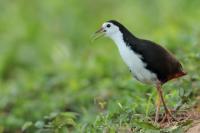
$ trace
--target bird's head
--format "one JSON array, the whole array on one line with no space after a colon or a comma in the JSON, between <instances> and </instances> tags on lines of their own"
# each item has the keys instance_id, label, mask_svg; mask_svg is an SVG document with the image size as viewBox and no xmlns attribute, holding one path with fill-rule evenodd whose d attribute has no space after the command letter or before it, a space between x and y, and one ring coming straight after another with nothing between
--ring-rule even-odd
<instances>
[{"instance_id":1,"label":"bird's head","mask_svg":"<svg viewBox=\"0 0 200 133\"><path fill-rule=\"evenodd\" d=\"M122 25L118 22L114 20L109 20L111 21L104 22L99 30L98 29L95 33L94 39L96 40L96 39L101 37L104 36L111 37L120 32L120 25Z\"/></svg>"}]
</instances>

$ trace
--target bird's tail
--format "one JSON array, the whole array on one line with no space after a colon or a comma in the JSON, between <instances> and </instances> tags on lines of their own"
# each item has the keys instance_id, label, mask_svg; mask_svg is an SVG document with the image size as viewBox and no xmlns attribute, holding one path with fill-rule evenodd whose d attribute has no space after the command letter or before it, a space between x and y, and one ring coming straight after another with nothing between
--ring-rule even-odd
<instances>
[{"instance_id":1,"label":"bird's tail","mask_svg":"<svg viewBox=\"0 0 200 133\"><path fill-rule=\"evenodd\" d=\"M170 77L169 78L168 80L176 79L177 78L187 75L187 72L181 71L177 73L176 74Z\"/></svg>"},{"instance_id":2,"label":"bird's tail","mask_svg":"<svg viewBox=\"0 0 200 133\"><path fill-rule=\"evenodd\" d=\"M187 72L181 71L182 72L178 72L177 75L176 73L174 78L177 78L187 75Z\"/></svg>"}]
</instances>

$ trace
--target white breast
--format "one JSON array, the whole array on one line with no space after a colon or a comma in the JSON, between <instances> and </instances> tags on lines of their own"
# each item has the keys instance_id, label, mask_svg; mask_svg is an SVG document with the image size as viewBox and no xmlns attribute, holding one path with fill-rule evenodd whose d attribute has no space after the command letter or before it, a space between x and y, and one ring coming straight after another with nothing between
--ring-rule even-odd
<instances>
[{"instance_id":1,"label":"white breast","mask_svg":"<svg viewBox=\"0 0 200 133\"><path fill-rule=\"evenodd\" d=\"M142 57L130 49L131 48L127 46L124 41L121 33L120 32L111 37L113 39L117 46L119 50L121 56L126 65L128 66L132 73L135 78L140 81L144 83L156 83L157 79L157 76L153 73L145 68L146 66L146 64L141 61Z\"/></svg>"}]
</instances>

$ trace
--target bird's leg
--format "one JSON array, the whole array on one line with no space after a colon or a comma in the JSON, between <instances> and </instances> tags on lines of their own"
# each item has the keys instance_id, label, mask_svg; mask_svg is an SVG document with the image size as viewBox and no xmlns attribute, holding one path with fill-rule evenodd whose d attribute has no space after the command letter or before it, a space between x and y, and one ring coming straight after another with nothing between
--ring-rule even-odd
<instances>
[{"instance_id":1,"label":"bird's leg","mask_svg":"<svg viewBox=\"0 0 200 133\"><path fill-rule=\"evenodd\" d=\"M176 120L172 115L168 108L167 107L165 102L164 99L162 92L161 85L160 83L157 83L157 87L156 87L159 95L164 107L165 111L165 115L162 121L163 123L167 118L168 123L170 121L170 117L169 119L170 116L173 120L177 121Z\"/></svg>"},{"instance_id":2,"label":"bird's leg","mask_svg":"<svg viewBox=\"0 0 200 133\"><path fill-rule=\"evenodd\" d=\"M155 123L157 123L159 119L159 114L161 101L160 97L157 93L156 104L156 112L155 119Z\"/></svg>"}]
</instances>

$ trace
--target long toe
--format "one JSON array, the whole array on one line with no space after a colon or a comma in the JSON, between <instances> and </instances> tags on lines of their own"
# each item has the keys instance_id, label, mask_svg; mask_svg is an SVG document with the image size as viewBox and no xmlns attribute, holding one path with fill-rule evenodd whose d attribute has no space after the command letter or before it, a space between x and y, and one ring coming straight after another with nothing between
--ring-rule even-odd
<instances>
[{"instance_id":1,"label":"long toe","mask_svg":"<svg viewBox=\"0 0 200 133\"><path fill-rule=\"evenodd\" d=\"M170 124L175 121L178 121L176 119L172 114L168 112L169 113L165 113L163 118L160 123L163 124L165 123Z\"/></svg>"},{"instance_id":2,"label":"long toe","mask_svg":"<svg viewBox=\"0 0 200 133\"><path fill-rule=\"evenodd\" d=\"M167 113L165 113L163 118L160 123L163 124L164 123L168 123L168 124L172 122L172 119L171 119L169 114Z\"/></svg>"}]
</instances>

